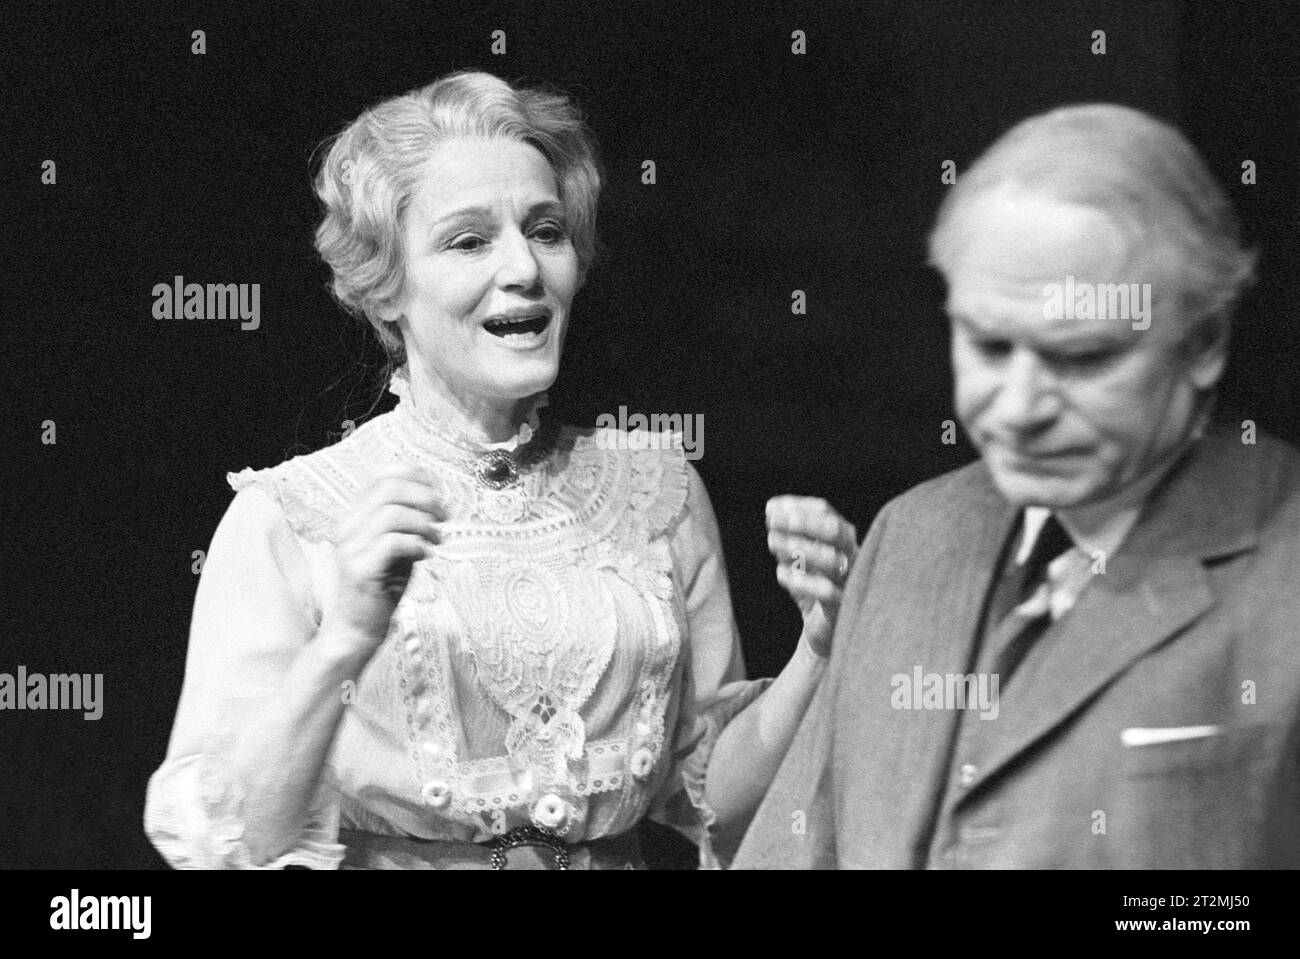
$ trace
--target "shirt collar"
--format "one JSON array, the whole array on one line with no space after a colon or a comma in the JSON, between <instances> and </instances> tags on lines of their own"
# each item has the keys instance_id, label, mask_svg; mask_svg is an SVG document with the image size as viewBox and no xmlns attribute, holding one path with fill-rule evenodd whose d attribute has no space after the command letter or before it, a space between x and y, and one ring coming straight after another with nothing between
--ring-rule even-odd
<instances>
[{"instance_id":1,"label":"shirt collar","mask_svg":"<svg viewBox=\"0 0 1300 959\"><path fill-rule=\"evenodd\" d=\"M1069 534L1075 546L1089 555L1101 554L1108 556L1118 550L1132 528L1140 512L1143 500L1134 504L1121 507L1106 515L1087 537L1081 536L1068 516L1058 513L1058 519ZM1046 507L1030 506L1025 508L1023 519L1023 535L1015 560L1017 565L1022 565L1026 562L1043 527L1052 511Z\"/></svg>"},{"instance_id":2,"label":"shirt collar","mask_svg":"<svg viewBox=\"0 0 1300 959\"><path fill-rule=\"evenodd\" d=\"M531 398L525 421L521 423L515 436L499 442L486 442L473 423L454 405L430 390L417 407L411 393L409 367L405 363L392 372L387 390L398 398L398 405L395 411L406 425L423 439L434 439L473 452L493 450L513 451L529 443L541 424L539 411L549 403L546 393L540 393Z\"/></svg>"},{"instance_id":3,"label":"shirt collar","mask_svg":"<svg viewBox=\"0 0 1300 959\"><path fill-rule=\"evenodd\" d=\"M1057 517L1075 545L1089 555L1112 556L1126 539L1151 493L1187 449L1202 439L1208 427L1208 410L1203 410L1178 454L1169 458L1165 464L1110 498L1099 503L1058 512ZM1023 512L1021 543L1016 555L1016 566L1026 562L1043 527L1052 512L1048 507L1026 506Z\"/></svg>"}]
</instances>

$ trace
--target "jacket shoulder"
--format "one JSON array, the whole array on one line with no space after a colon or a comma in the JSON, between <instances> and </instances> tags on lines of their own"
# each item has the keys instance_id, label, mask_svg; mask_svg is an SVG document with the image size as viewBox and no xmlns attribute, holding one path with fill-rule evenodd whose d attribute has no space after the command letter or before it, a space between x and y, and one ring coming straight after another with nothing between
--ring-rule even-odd
<instances>
[{"instance_id":1,"label":"jacket shoulder","mask_svg":"<svg viewBox=\"0 0 1300 959\"><path fill-rule=\"evenodd\" d=\"M964 510L983 505L1001 505L1001 499L993 486L987 469L981 460L977 460L925 481L891 499L881 510L882 515L887 513L892 521L914 520L919 517L942 517L958 509Z\"/></svg>"}]
</instances>

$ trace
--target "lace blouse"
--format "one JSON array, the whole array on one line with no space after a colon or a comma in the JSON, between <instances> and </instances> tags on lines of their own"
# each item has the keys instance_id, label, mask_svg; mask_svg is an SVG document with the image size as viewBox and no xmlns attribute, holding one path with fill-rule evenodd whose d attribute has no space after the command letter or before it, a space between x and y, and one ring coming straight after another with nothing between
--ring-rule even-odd
<instances>
[{"instance_id":1,"label":"lace blouse","mask_svg":"<svg viewBox=\"0 0 1300 959\"><path fill-rule=\"evenodd\" d=\"M703 782L716 736L769 682L746 681L715 519L704 485L671 434L560 427L544 460L520 463L518 481L500 490L476 480L474 466L484 450L452 409L413 404L403 369L390 386L400 402L331 446L266 469L227 475L236 495L216 531L198 584L182 693L166 757L148 784L145 830L160 853L177 868L256 868L241 840L246 799L226 759L242 722L253 722L304 645L312 640L333 593L333 539L339 518L374 466L393 459L421 465L442 489L449 519L431 557L416 563L384 641L356 681L339 691L347 704L297 845L264 867L336 868L343 857L339 828L396 836L480 842L527 822L557 831L570 843L625 833L645 815L678 829L699 844L701 867L717 867ZM508 447L527 442L538 421L535 408L528 424Z\"/></svg>"}]
</instances>

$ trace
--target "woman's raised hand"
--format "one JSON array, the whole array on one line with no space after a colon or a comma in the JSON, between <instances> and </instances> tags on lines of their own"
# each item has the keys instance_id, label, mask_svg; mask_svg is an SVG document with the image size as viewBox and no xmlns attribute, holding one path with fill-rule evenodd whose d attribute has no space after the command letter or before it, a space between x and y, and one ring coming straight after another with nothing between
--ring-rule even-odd
<instances>
[{"instance_id":1,"label":"woman's raised hand","mask_svg":"<svg viewBox=\"0 0 1300 959\"><path fill-rule=\"evenodd\" d=\"M366 662L386 637L392 615L405 590L414 563L428 556L441 537L438 523L448 517L441 503L442 491L430 473L410 464L396 462L377 469L339 522L335 554L337 585L334 603L325 613L320 633L344 644L347 652Z\"/></svg>"},{"instance_id":2,"label":"woman's raised hand","mask_svg":"<svg viewBox=\"0 0 1300 959\"><path fill-rule=\"evenodd\" d=\"M797 496L780 496L770 499L766 506L769 549L777 560L777 580L796 601L803 616L805 637L813 651L820 656L827 656L845 581L857 552L857 529L823 499Z\"/></svg>"}]
</instances>

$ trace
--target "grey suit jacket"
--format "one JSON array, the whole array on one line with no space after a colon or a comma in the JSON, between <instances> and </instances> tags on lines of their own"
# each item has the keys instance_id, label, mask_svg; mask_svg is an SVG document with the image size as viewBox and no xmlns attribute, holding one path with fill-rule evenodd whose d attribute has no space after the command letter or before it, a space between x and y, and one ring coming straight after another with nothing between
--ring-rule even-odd
<instances>
[{"instance_id":1,"label":"grey suit jacket","mask_svg":"<svg viewBox=\"0 0 1300 959\"><path fill-rule=\"evenodd\" d=\"M982 720L969 709L898 709L895 676L973 672L981 612L999 554L1016 518L980 461L912 489L879 512L847 583L827 675L734 861L734 868L992 867L1188 868L1300 867L1300 452L1266 435L1245 446L1236 432L1220 432L1202 439L1154 492L1123 545L1091 581L1076 605L1039 640L1002 697L997 719Z\"/></svg>"}]
</instances>

